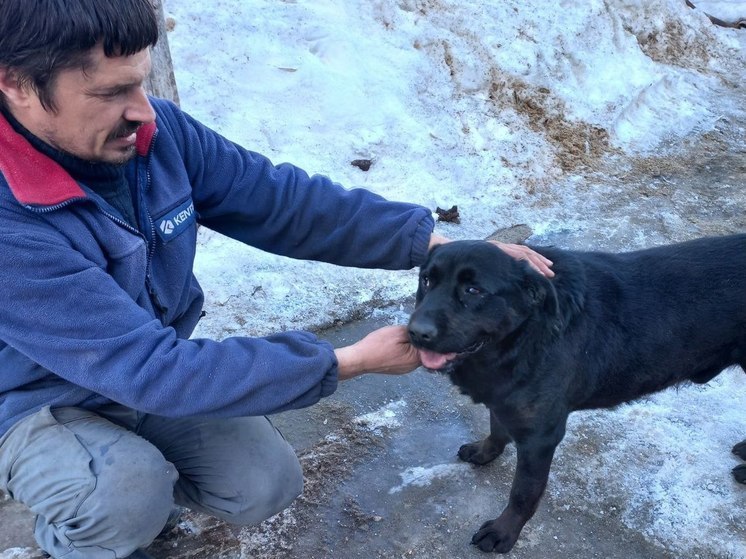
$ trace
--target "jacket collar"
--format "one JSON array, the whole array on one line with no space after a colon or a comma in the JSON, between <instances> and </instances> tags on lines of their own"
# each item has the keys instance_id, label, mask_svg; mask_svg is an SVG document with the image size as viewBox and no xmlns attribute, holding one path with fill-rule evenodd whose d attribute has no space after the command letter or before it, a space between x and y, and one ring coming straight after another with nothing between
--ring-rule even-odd
<instances>
[{"instance_id":1,"label":"jacket collar","mask_svg":"<svg viewBox=\"0 0 746 559\"><path fill-rule=\"evenodd\" d=\"M16 132L4 116L0 112L0 172L5 178L15 198L23 205L49 206L58 204L74 198L83 198L87 195L77 182L57 163L32 147L26 138ZM140 126L137 133L136 150L139 155L144 156L148 154L156 129L155 122Z\"/></svg>"}]
</instances>

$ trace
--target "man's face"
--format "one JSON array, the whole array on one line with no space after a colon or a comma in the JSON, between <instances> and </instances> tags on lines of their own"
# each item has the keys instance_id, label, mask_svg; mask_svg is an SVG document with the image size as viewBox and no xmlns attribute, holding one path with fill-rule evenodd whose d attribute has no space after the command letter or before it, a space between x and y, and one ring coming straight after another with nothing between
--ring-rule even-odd
<instances>
[{"instance_id":1,"label":"man's face","mask_svg":"<svg viewBox=\"0 0 746 559\"><path fill-rule=\"evenodd\" d=\"M26 104L19 110L10 105L13 114L29 131L53 147L88 161L121 164L132 158L135 153L136 130L143 124L151 122L155 119L155 114L144 92L143 83L150 71L151 63L148 48L131 56L105 57L102 46L97 46L91 53L91 63L85 72L80 69L61 70L54 85L52 98L56 107L56 112L45 110L34 93L30 93Z\"/></svg>"}]
</instances>

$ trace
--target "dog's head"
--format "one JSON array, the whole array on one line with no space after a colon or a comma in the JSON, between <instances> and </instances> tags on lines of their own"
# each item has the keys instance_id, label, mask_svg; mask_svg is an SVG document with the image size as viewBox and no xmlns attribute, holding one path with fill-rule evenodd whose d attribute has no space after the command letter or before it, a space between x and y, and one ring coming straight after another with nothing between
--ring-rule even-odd
<instances>
[{"instance_id":1,"label":"dog's head","mask_svg":"<svg viewBox=\"0 0 746 559\"><path fill-rule=\"evenodd\" d=\"M478 352L486 343L495 344L507 339L533 317L556 307L556 297L551 283L525 263L509 256L493 244L485 241L455 241L434 247L421 267L415 309L410 318L408 329L411 342L418 349L424 366L436 370L443 369L454 360Z\"/></svg>"}]
</instances>

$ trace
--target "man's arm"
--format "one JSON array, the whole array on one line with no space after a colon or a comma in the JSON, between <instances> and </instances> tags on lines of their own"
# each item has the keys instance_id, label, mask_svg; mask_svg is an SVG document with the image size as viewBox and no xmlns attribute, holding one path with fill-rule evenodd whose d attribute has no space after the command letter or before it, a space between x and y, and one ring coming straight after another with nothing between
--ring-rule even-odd
<instances>
[{"instance_id":1,"label":"man's arm","mask_svg":"<svg viewBox=\"0 0 746 559\"><path fill-rule=\"evenodd\" d=\"M309 176L304 170L287 163L275 164L262 155L234 144L173 106L154 100L154 106L159 115L159 131L165 130L171 134L159 133L155 154L160 161L183 162L183 169L176 169L185 175L192 188L192 195L200 223L234 239L272 253L299 259L330 262L339 265L366 268L409 269L423 262L434 223L430 210L419 205L388 200L370 191L360 188L347 189L322 175Z\"/></svg>"},{"instance_id":2,"label":"man's arm","mask_svg":"<svg viewBox=\"0 0 746 559\"><path fill-rule=\"evenodd\" d=\"M283 332L260 338L230 337L221 341L179 338L173 328L164 326L142 307L101 267L71 247L70 242L50 227L46 232L38 230L15 233L0 233L3 249L0 253L0 305L4 309L0 329L0 364L6 365L8 375L31 362L50 372L48 386L54 386L52 374L99 395L144 412L173 417L207 415L218 417L266 414L310 405L335 391L337 383L336 360L331 345L308 332ZM3 383L8 387L13 378Z\"/></svg>"}]
</instances>

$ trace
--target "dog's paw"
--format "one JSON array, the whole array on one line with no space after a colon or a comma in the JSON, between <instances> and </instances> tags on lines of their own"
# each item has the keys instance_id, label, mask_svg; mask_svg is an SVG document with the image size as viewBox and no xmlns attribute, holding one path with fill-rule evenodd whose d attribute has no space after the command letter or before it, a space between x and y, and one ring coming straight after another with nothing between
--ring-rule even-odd
<instances>
[{"instance_id":1,"label":"dog's paw","mask_svg":"<svg viewBox=\"0 0 746 559\"><path fill-rule=\"evenodd\" d=\"M737 456L743 460L746 460L746 439L733 447L732 452Z\"/></svg>"},{"instance_id":2,"label":"dog's paw","mask_svg":"<svg viewBox=\"0 0 746 559\"><path fill-rule=\"evenodd\" d=\"M461 446L458 452L458 457L463 461L479 465L484 465L490 462L496 458L503 452L504 446L500 447L496 446L488 437L486 439L472 443L465 444Z\"/></svg>"},{"instance_id":3,"label":"dog's paw","mask_svg":"<svg viewBox=\"0 0 746 559\"><path fill-rule=\"evenodd\" d=\"M483 524L479 531L474 534L471 543L476 546L482 551L488 552L507 553L512 549L518 537L520 531L512 532L504 528L499 524L499 520L493 520Z\"/></svg>"},{"instance_id":4,"label":"dog's paw","mask_svg":"<svg viewBox=\"0 0 746 559\"><path fill-rule=\"evenodd\" d=\"M735 479L739 483L746 484L746 464L736 466L737 467L733 468L732 473Z\"/></svg>"}]
</instances>

